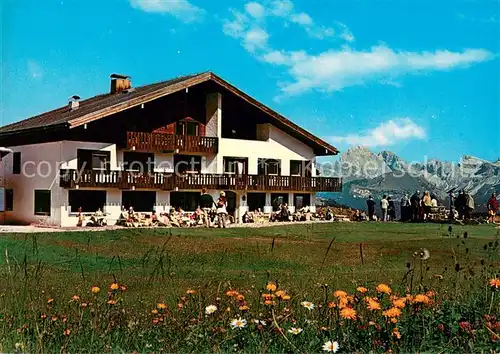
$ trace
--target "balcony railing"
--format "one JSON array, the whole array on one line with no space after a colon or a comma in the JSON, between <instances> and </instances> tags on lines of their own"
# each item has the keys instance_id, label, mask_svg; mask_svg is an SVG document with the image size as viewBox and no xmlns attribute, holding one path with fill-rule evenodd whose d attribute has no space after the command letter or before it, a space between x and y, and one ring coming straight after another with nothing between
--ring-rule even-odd
<instances>
[{"instance_id":1,"label":"balcony railing","mask_svg":"<svg viewBox=\"0 0 500 354\"><path fill-rule=\"evenodd\" d=\"M218 153L218 138L216 137L177 135L158 133L136 132L127 132L127 148L139 151L146 151L150 152L161 151L203 153Z\"/></svg>"},{"instance_id":2,"label":"balcony railing","mask_svg":"<svg viewBox=\"0 0 500 354\"><path fill-rule=\"evenodd\" d=\"M201 190L202 188L222 190L274 191L321 192L339 192L342 188L342 180L338 178L318 177L277 176L245 175L194 174L178 175L163 172L143 173L128 171L92 171L60 170L60 187L72 189L82 187L131 189L135 188L169 190Z\"/></svg>"}]
</instances>

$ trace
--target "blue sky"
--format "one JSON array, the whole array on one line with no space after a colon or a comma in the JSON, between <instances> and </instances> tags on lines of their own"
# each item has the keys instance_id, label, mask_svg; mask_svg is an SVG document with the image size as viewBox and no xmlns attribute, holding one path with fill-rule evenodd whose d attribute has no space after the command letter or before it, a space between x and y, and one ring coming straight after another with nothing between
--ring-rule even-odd
<instances>
[{"instance_id":1,"label":"blue sky","mask_svg":"<svg viewBox=\"0 0 500 354\"><path fill-rule=\"evenodd\" d=\"M500 158L500 28L500 2L496 0L389 1L351 0L271 0L249 1L227 0L111 0L107 1L49 0L5 0L0 3L2 22L2 61L1 124L7 124L65 104L69 96L77 94L84 98L109 90L109 74L115 72L131 75L134 86L146 84L185 74L211 70L302 126L343 150L352 145L366 145L376 152L386 148L409 160L422 160L424 156L454 161L467 154L490 160Z\"/></svg>"}]
</instances>

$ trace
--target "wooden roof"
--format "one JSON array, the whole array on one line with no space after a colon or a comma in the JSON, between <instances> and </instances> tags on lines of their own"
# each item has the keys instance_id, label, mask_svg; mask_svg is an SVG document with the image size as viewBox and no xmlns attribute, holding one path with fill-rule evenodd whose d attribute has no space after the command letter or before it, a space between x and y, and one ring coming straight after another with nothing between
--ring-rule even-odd
<instances>
[{"instance_id":1,"label":"wooden roof","mask_svg":"<svg viewBox=\"0 0 500 354\"><path fill-rule=\"evenodd\" d=\"M119 112L185 89L204 82L212 81L263 111L277 123L287 131L298 137L304 142L315 147L315 151L319 151L318 155L335 155L339 152L336 148L305 130L270 108L264 105L210 71L204 73L184 76L170 80L149 85L137 87L124 93L105 94L93 97L79 102L79 108L71 110L68 105L21 121L0 127L0 137L41 129L59 128L63 127L74 128L111 115ZM325 153L320 152L323 148Z\"/></svg>"}]
</instances>

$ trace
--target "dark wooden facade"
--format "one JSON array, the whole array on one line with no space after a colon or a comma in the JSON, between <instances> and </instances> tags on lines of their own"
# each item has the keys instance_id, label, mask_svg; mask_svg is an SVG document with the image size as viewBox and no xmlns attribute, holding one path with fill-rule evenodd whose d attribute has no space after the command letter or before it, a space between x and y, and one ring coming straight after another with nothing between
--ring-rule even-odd
<instances>
[{"instance_id":1,"label":"dark wooden facade","mask_svg":"<svg viewBox=\"0 0 500 354\"><path fill-rule=\"evenodd\" d=\"M218 138L214 137L180 135L160 133L132 132L127 132L127 148L138 151L151 152L167 152L190 153L212 153L216 154L218 151Z\"/></svg>"},{"instance_id":2,"label":"dark wooden facade","mask_svg":"<svg viewBox=\"0 0 500 354\"><path fill-rule=\"evenodd\" d=\"M204 188L222 190L276 191L321 192L339 192L342 188L342 180L338 178L318 177L277 176L269 175L265 176L259 175L197 174L176 175L172 173L157 172L153 173L142 173L126 171L86 171L80 172L76 170L60 170L60 186L64 188L108 188L131 189L137 188L144 189L173 190L200 190Z\"/></svg>"}]
</instances>

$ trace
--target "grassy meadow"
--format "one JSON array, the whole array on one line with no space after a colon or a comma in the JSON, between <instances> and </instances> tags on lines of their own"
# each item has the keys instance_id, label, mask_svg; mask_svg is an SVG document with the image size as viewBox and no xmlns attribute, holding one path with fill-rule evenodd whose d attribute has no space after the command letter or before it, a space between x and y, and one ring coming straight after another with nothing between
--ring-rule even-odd
<instances>
[{"instance_id":1,"label":"grassy meadow","mask_svg":"<svg viewBox=\"0 0 500 354\"><path fill-rule=\"evenodd\" d=\"M98 232L63 232L28 234L2 234L0 240L0 352L203 352L335 352L333 342L339 343L339 352L500 352L500 284L493 280L500 278L500 232L491 225L463 226L431 224L331 223L254 228L206 229L132 229Z\"/></svg>"}]
</instances>

